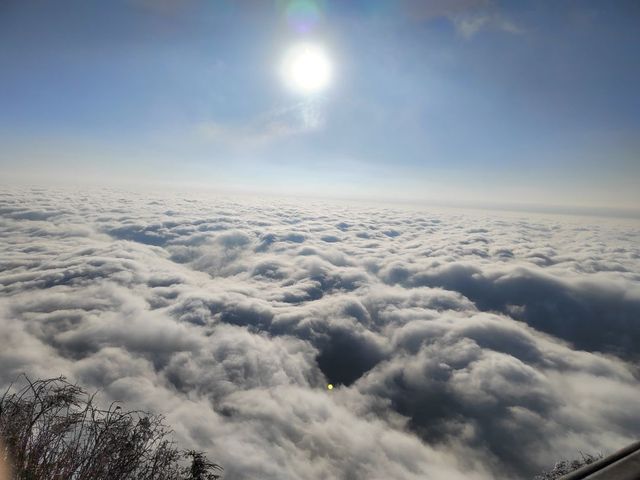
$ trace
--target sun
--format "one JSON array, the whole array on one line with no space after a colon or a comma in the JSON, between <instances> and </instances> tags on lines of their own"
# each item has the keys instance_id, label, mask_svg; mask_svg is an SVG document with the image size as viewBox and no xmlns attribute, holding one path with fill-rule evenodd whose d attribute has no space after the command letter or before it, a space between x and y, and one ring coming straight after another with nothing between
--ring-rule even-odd
<instances>
[{"instance_id":1,"label":"sun","mask_svg":"<svg viewBox=\"0 0 640 480\"><path fill-rule=\"evenodd\" d=\"M282 73L286 84L295 91L304 94L308 94L317 93L327 88L330 83L332 75L332 66L329 57L323 48L318 45L303 43L294 46L286 53L283 64Z\"/></svg>"}]
</instances>

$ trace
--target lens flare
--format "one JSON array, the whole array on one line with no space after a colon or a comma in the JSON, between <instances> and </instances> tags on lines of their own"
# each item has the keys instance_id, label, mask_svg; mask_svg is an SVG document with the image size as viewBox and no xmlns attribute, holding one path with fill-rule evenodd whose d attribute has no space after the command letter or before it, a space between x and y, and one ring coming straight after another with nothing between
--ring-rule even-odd
<instances>
[{"instance_id":1,"label":"lens flare","mask_svg":"<svg viewBox=\"0 0 640 480\"><path fill-rule=\"evenodd\" d=\"M320 19L320 12L316 3L309 0L295 0L288 5L286 12L287 21L290 27L295 31L299 33L310 33L316 26Z\"/></svg>"},{"instance_id":2,"label":"lens flare","mask_svg":"<svg viewBox=\"0 0 640 480\"><path fill-rule=\"evenodd\" d=\"M278 5L284 14L289 28L299 34L307 34L317 29L322 19L323 1L319 0L278 0Z\"/></svg>"}]
</instances>

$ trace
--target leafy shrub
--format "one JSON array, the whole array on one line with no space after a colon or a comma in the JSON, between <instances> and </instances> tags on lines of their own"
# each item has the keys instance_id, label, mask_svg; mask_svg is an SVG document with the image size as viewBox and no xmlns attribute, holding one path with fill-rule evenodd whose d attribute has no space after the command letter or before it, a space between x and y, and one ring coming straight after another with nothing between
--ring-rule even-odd
<instances>
[{"instance_id":1,"label":"leafy shrub","mask_svg":"<svg viewBox=\"0 0 640 480\"><path fill-rule=\"evenodd\" d=\"M208 461L203 452L179 450L171 439L171 432L163 422L164 417L137 411L124 411L118 403L112 403L107 409L99 408L94 402L95 394L89 394L80 387L68 382L64 377L33 381L25 377L26 386L13 394L8 390L0 399L0 435L4 441L4 446L0 446L0 457L12 465L12 480L213 480L221 477L217 474L223 467Z\"/></svg>"},{"instance_id":2,"label":"leafy shrub","mask_svg":"<svg viewBox=\"0 0 640 480\"><path fill-rule=\"evenodd\" d=\"M535 477L535 480L555 480L561 478L562 476L572 472L585 465L588 465L602 458L602 454L597 455L585 454L581 453L581 459L576 459L571 461L565 460L556 463L553 469L543 473Z\"/></svg>"}]
</instances>

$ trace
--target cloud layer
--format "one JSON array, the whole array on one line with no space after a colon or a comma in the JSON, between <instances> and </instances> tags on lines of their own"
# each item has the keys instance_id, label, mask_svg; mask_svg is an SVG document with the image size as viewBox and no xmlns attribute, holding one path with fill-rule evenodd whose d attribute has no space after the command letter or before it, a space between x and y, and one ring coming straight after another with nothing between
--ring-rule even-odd
<instances>
[{"instance_id":1,"label":"cloud layer","mask_svg":"<svg viewBox=\"0 0 640 480\"><path fill-rule=\"evenodd\" d=\"M0 378L5 386L22 371L39 378L64 374L132 406L166 413L182 445L206 450L226 468L226 478L261 479L456 479L527 478L564 456L574 457L578 450L609 452L640 435L640 383L637 367L640 339L640 233L638 223L585 218L528 216L520 214L408 209L269 199L221 199L190 195L21 189L3 189L0 196Z\"/></svg>"}]
</instances>

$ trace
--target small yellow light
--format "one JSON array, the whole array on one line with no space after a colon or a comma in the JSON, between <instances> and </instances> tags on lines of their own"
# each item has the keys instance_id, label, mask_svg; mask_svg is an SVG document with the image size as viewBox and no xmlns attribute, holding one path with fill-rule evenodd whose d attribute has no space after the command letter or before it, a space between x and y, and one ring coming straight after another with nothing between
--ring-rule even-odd
<instances>
[{"instance_id":1,"label":"small yellow light","mask_svg":"<svg viewBox=\"0 0 640 480\"><path fill-rule=\"evenodd\" d=\"M328 390L333 390L334 387L333 384L328 384L327 387Z\"/></svg>"}]
</instances>

